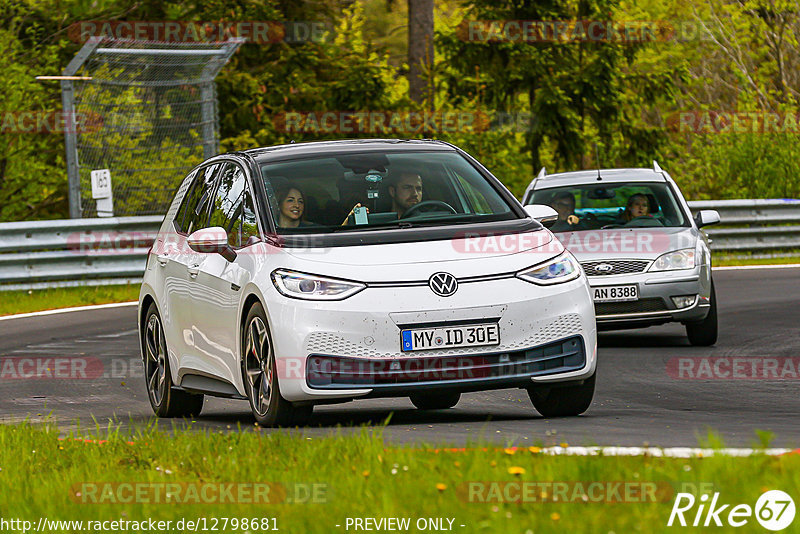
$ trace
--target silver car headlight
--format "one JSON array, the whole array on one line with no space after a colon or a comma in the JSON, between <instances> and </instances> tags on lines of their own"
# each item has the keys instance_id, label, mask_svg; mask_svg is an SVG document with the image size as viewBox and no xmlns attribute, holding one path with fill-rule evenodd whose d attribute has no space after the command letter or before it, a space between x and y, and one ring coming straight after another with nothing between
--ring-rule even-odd
<instances>
[{"instance_id":1,"label":"silver car headlight","mask_svg":"<svg viewBox=\"0 0 800 534\"><path fill-rule=\"evenodd\" d=\"M307 300L342 300L354 295L366 288L365 284L286 270L278 269L272 272L272 280L277 290L284 296Z\"/></svg>"},{"instance_id":2,"label":"silver car headlight","mask_svg":"<svg viewBox=\"0 0 800 534\"><path fill-rule=\"evenodd\" d=\"M543 264L540 264L517 273L517 277L526 281L541 285L548 285L566 282L578 278L581 272L580 267L578 263L570 253L567 252Z\"/></svg>"},{"instance_id":3,"label":"silver car headlight","mask_svg":"<svg viewBox=\"0 0 800 534\"><path fill-rule=\"evenodd\" d=\"M696 251L694 247L680 250L667 253L660 256L653 263L649 270L652 271L663 271L687 269L691 269L695 267L696 261Z\"/></svg>"}]
</instances>

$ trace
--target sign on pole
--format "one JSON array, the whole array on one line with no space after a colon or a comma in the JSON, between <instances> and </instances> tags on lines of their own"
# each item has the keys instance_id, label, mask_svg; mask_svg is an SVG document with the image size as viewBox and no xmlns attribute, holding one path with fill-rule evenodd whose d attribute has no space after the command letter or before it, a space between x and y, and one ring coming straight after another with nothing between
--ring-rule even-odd
<instances>
[{"instance_id":1,"label":"sign on pole","mask_svg":"<svg viewBox=\"0 0 800 534\"><path fill-rule=\"evenodd\" d=\"M114 217L113 200L113 196L111 184L110 169L91 170L92 198L96 200L97 212L97 217Z\"/></svg>"}]
</instances>

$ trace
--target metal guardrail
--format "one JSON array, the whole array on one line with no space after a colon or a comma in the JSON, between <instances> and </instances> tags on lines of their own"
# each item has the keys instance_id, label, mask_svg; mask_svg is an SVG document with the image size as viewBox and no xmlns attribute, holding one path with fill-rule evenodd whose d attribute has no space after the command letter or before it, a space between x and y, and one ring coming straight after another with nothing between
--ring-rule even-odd
<instances>
[{"instance_id":1,"label":"metal guardrail","mask_svg":"<svg viewBox=\"0 0 800 534\"><path fill-rule=\"evenodd\" d=\"M800 200L796 199L740 200L691 201L689 205L693 213L705 209L718 210L722 223L718 226L712 226L705 229L712 241L712 250L736 252L759 252L782 249L800 249ZM766 256L781 256L780 251Z\"/></svg>"},{"instance_id":2,"label":"metal guardrail","mask_svg":"<svg viewBox=\"0 0 800 534\"><path fill-rule=\"evenodd\" d=\"M78 219L46 221L0 223L0 291L54 287L140 283L144 271L147 253L163 220L162 216Z\"/></svg>"},{"instance_id":3,"label":"metal guardrail","mask_svg":"<svg viewBox=\"0 0 800 534\"><path fill-rule=\"evenodd\" d=\"M0 223L0 290L36 289L50 287L139 283L144 272L147 252L163 219L161 216L79 219L26 222ZM722 224L705 228L712 241L712 249L718 253L743 252L763 254L759 257L774 257L799 254L787 250L800 249L800 200L752 200L692 201L689 205L693 213L705 209L718 210Z\"/></svg>"}]
</instances>

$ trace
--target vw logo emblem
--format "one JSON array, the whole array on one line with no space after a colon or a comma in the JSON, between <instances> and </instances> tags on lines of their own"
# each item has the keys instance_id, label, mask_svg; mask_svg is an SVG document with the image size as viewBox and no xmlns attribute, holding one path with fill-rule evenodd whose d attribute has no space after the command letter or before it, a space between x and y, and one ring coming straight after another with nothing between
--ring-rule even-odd
<instances>
[{"instance_id":1,"label":"vw logo emblem","mask_svg":"<svg viewBox=\"0 0 800 534\"><path fill-rule=\"evenodd\" d=\"M447 297L452 295L458 290L458 283L456 278L452 274L444 272L439 272L432 275L429 280L429 286L433 292L440 296Z\"/></svg>"},{"instance_id":2,"label":"vw logo emblem","mask_svg":"<svg viewBox=\"0 0 800 534\"><path fill-rule=\"evenodd\" d=\"M599 264L594 267L594 271L603 273L607 273L613 270L613 265L606 263L602 263L600 264Z\"/></svg>"}]
</instances>

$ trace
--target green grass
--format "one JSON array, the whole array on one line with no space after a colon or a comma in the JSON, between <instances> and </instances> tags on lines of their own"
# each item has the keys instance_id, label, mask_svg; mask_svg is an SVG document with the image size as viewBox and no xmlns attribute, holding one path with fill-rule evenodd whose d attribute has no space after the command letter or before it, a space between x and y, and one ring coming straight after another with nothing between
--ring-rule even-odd
<instances>
[{"instance_id":1,"label":"green grass","mask_svg":"<svg viewBox=\"0 0 800 534\"><path fill-rule=\"evenodd\" d=\"M117 285L59 288L24 291L0 291L0 316L78 306L133 301L138 299L140 285L134 284L132 285Z\"/></svg>"},{"instance_id":2,"label":"green grass","mask_svg":"<svg viewBox=\"0 0 800 534\"><path fill-rule=\"evenodd\" d=\"M721 258L713 257L713 266L734 266L757 265L773 265L796 264L800 264L800 255L793 257L761 258Z\"/></svg>"},{"instance_id":3,"label":"green grass","mask_svg":"<svg viewBox=\"0 0 800 534\"><path fill-rule=\"evenodd\" d=\"M75 520L173 520L181 518L276 518L281 532L345 532L346 517L443 517L454 518L454 532L665 532L676 488L706 487L710 492L719 491L721 502L754 505L759 495L768 489L780 489L796 497L800 496L800 456L794 454L775 457L760 455L748 458L715 457L684 459L641 457L549 457L528 448L511 450L477 446L462 451L385 445L379 433L313 439L294 433L249 431L218 433L174 429L168 433L149 428L130 436L112 430L102 433L106 442L60 439L56 427L0 426L0 511L3 518ZM469 481L546 482L560 481L653 482L659 484L658 502L613 503L557 502L502 503L468 502L466 488ZM227 503L184 503L112 502L129 494L106 494L106 503L87 503L82 501L102 498L102 489L93 495L85 488L103 488L104 483L271 483L274 497L282 486L290 495L315 486L317 502ZM747 531L762 530L752 517ZM524 474L512 475L509 468L523 468ZM242 532L228 527L227 532Z\"/></svg>"}]
</instances>

